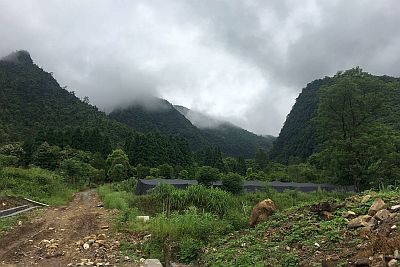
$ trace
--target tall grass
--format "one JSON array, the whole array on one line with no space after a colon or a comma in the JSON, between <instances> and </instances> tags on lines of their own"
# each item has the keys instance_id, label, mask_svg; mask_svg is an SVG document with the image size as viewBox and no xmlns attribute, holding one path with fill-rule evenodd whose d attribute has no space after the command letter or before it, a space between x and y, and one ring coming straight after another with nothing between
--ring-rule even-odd
<instances>
[{"instance_id":1,"label":"tall grass","mask_svg":"<svg viewBox=\"0 0 400 267\"><path fill-rule=\"evenodd\" d=\"M53 172L39 168L34 168L26 169L10 167L0 168L0 193L3 195L11 195L29 198L51 204L63 204L71 199L74 191L65 184L62 177Z\"/></svg>"},{"instance_id":2,"label":"tall grass","mask_svg":"<svg viewBox=\"0 0 400 267\"><path fill-rule=\"evenodd\" d=\"M208 242L212 237L227 233L231 230L230 225L216 216L210 213L198 211L196 207L191 207L183 213L173 212L168 217L165 213L161 213L151 220L147 228L152 234L150 242L146 249L151 257L160 257L166 261L177 256L182 262L188 263L196 258L202 246ZM163 254L160 256L160 247Z\"/></svg>"},{"instance_id":3,"label":"tall grass","mask_svg":"<svg viewBox=\"0 0 400 267\"><path fill-rule=\"evenodd\" d=\"M202 211L206 212L210 212L221 217L224 216L233 205L233 196L229 193L218 188L210 188L200 185L196 185L190 186L184 190L177 189L168 184L162 184L153 189L151 194L162 206L162 211L169 214L173 211L185 211L188 207L193 206Z\"/></svg>"}]
</instances>

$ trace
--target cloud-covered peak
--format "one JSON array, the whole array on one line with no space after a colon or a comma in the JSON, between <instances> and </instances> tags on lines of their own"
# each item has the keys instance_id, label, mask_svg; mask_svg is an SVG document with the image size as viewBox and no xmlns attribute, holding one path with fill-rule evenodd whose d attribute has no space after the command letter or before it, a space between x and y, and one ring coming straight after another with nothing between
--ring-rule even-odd
<instances>
[{"instance_id":1,"label":"cloud-covered peak","mask_svg":"<svg viewBox=\"0 0 400 267\"><path fill-rule=\"evenodd\" d=\"M2 0L0 4L0 57L22 47L30 52L35 62L44 69L53 73L57 80L81 97L89 96L92 103L107 111L119 106L152 96L164 98L173 103L181 103L193 110L216 117L220 117L259 134L277 134L301 89L310 81L356 66L373 73L399 76L400 64L400 17L398 13L400 2L395 0L317 1L313 0L297 1L292 0L254 1L209 0L197 1L188 0L86 1L56 1Z\"/></svg>"}]
</instances>

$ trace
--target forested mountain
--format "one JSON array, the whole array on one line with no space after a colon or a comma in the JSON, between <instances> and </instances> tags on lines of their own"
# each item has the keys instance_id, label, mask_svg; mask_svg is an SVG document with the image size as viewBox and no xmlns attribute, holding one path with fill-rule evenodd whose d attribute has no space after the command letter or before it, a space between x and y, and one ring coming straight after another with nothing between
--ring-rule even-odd
<instances>
[{"instance_id":1,"label":"forested mountain","mask_svg":"<svg viewBox=\"0 0 400 267\"><path fill-rule=\"evenodd\" d=\"M313 81L304 88L297 99L283 126L279 135L274 144L271 154L271 159L278 162L287 163L295 163L304 160L315 152L319 150L321 144L325 141L322 136L318 136L317 122L318 112L318 107L325 88L333 86L343 87L338 85L345 77L351 77L356 87L359 87L359 91L351 90L352 97L365 97L366 92L372 91L376 96L375 101L381 101L384 106L386 111L390 109L390 114L381 110L375 112L375 120L382 121L386 124L395 129L399 129L400 124L397 119L400 114L400 107L398 101L400 97L399 84L400 79L387 76L376 76L363 72L358 68L344 72L340 72L333 77L327 77ZM331 109L335 100L339 102L348 103L352 103L347 100L343 96L340 101L339 99L329 98ZM325 125L326 131L331 129ZM340 111L332 111L333 114ZM347 124L342 127L349 127ZM342 110L346 109L342 106ZM387 92L384 94L380 93Z\"/></svg>"},{"instance_id":2,"label":"forested mountain","mask_svg":"<svg viewBox=\"0 0 400 267\"><path fill-rule=\"evenodd\" d=\"M141 163L152 167L160 162L185 165L192 161L192 154L186 141L182 139L169 137L169 133L157 134L141 134L128 126L112 119L85 100L81 100L75 96L73 92L69 92L60 86L50 73L46 72L34 64L28 52L24 51L18 51L0 60L0 145L16 142L24 142L25 158L31 158L33 153L44 144L52 146L53 150L68 147L100 154L104 157L111 153L113 148L122 147L126 149L130 156L130 160L134 163ZM140 132L147 132L144 124Z\"/></svg>"},{"instance_id":3,"label":"forested mountain","mask_svg":"<svg viewBox=\"0 0 400 267\"><path fill-rule=\"evenodd\" d=\"M194 150L206 148L209 144L199 130L195 126L173 107L173 105L167 101L163 99L154 98L147 104L152 106L146 106L139 103L135 103L127 107L115 109L108 116L115 120L125 124L131 127L137 131L146 133L153 132L170 135L186 139Z\"/></svg>"},{"instance_id":4,"label":"forested mountain","mask_svg":"<svg viewBox=\"0 0 400 267\"><path fill-rule=\"evenodd\" d=\"M229 122L218 120L182 106L175 105L174 107L196 126L198 127L209 142L221 148L226 153L230 155L239 156L249 158L254 156L255 151L259 148L266 150L270 149L275 138L272 136L260 136L239 127Z\"/></svg>"},{"instance_id":5,"label":"forested mountain","mask_svg":"<svg viewBox=\"0 0 400 267\"><path fill-rule=\"evenodd\" d=\"M109 114L110 117L129 126L138 131L147 132L158 132L182 138L188 141L193 150L202 150L208 147L218 147L225 155L239 157L250 158L254 156L257 148L268 149L272 147L273 138L260 136L254 134L248 131L227 122L219 121L199 113L196 114L197 118L208 125L204 127L195 121L188 115L190 110L181 106L175 106L163 99L153 99L152 104L158 108L150 108L142 104L135 103L128 107L122 108L118 108Z\"/></svg>"},{"instance_id":6,"label":"forested mountain","mask_svg":"<svg viewBox=\"0 0 400 267\"><path fill-rule=\"evenodd\" d=\"M278 162L285 163L292 163L306 158L311 155L314 150L316 143L316 135L312 123L312 119L315 115L318 102L318 97L317 93L321 86L329 84L333 80L327 76L326 78L313 81L306 86L299 95L282 128L279 135L275 141L274 145L271 151L271 159Z\"/></svg>"},{"instance_id":7,"label":"forested mountain","mask_svg":"<svg viewBox=\"0 0 400 267\"><path fill-rule=\"evenodd\" d=\"M86 100L81 100L75 96L74 92L70 92L60 86L50 73L44 71L33 62L28 52L24 51L18 51L0 60L0 144L4 144L29 139L38 143L45 141L62 147L67 145L84 150L95 147L97 152L105 153L115 146L124 147L127 139L138 132L146 134L159 133L155 136L139 137L148 140L156 139L163 144L167 144L163 138L169 135L177 138L173 146L181 146L180 138L189 143L191 149L198 150L203 150L213 147L219 147L225 155L247 158L253 157L257 148L268 149L271 145L271 140L253 134L230 124L225 124L217 129L200 129L194 125L171 104L166 100L154 98L147 105L141 104L136 104L126 108L115 109L109 116L100 111ZM105 147L99 147L98 143L103 143ZM150 161L144 157L145 162Z\"/></svg>"},{"instance_id":8,"label":"forested mountain","mask_svg":"<svg viewBox=\"0 0 400 267\"><path fill-rule=\"evenodd\" d=\"M73 92L69 92L61 87L53 77L51 73L46 72L34 64L28 52L24 51L18 51L0 60L0 143L6 143L23 140L34 137L39 131L48 129L61 130L73 129L78 127L82 129L95 128L103 134L110 138L113 144L115 144L124 138L129 133L133 131L126 126L109 119L106 114L97 110L97 108L81 100L75 96Z\"/></svg>"}]
</instances>

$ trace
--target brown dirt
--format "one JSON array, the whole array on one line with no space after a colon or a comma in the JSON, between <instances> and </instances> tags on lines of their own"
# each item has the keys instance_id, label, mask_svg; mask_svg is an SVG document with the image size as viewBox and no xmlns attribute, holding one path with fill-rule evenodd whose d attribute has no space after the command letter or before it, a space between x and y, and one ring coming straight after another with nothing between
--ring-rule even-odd
<instances>
[{"instance_id":1,"label":"brown dirt","mask_svg":"<svg viewBox=\"0 0 400 267\"><path fill-rule=\"evenodd\" d=\"M133 266L128 262L124 262L119 252L119 243L121 236L112 232L107 226L111 225L110 218L111 212L99 206L99 198L94 190L88 190L83 192L77 193L74 198L68 205L60 207L50 207L44 210L38 217L14 227L14 228L0 238L0 265L7 266L75 266L84 261L81 259L86 259L91 262L113 266ZM95 239L104 239L99 246L90 244L90 249L84 249L82 244L93 238Z\"/></svg>"},{"instance_id":2,"label":"brown dirt","mask_svg":"<svg viewBox=\"0 0 400 267\"><path fill-rule=\"evenodd\" d=\"M6 196L0 196L0 211L3 210L9 209L15 207L22 205L28 204L32 205L32 203L16 197Z\"/></svg>"}]
</instances>

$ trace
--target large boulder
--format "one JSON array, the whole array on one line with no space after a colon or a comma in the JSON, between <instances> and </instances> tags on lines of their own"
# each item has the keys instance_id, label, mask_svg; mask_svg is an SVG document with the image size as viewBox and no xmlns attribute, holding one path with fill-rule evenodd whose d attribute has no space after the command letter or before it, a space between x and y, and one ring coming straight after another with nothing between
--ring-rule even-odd
<instances>
[{"instance_id":1,"label":"large boulder","mask_svg":"<svg viewBox=\"0 0 400 267\"><path fill-rule=\"evenodd\" d=\"M277 210L277 207L274 202L270 199L265 199L254 206L251 215L249 222L250 226L254 226L263 221L267 218Z\"/></svg>"},{"instance_id":2,"label":"large boulder","mask_svg":"<svg viewBox=\"0 0 400 267\"><path fill-rule=\"evenodd\" d=\"M373 216L379 211L383 209L386 209L387 207L385 203L381 198L377 198L371 206L368 212L368 215Z\"/></svg>"}]
</instances>

